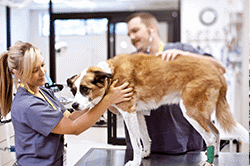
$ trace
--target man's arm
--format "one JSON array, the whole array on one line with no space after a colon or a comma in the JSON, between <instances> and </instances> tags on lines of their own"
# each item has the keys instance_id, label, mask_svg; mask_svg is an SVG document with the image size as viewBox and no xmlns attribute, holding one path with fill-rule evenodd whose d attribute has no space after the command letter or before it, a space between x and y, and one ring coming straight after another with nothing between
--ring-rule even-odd
<instances>
[{"instance_id":1,"label":"man's arm","mask_svg":"<svg viewBox=\"0 0 250 166\"><path fill-rule=\"evenodd\" d=\"M174 59L178 56L190 56L203 59L207 60L211 62L218 68L222 75L223 74L226 72L225 66L223 64L212 57L210 56L202 56L191 52L179 50L177 49L168 49L170 50L166 50L162 52L157 53L156 56L161 56L162 60L167 61L176 60Z\"/></svg>"}]
</instances>

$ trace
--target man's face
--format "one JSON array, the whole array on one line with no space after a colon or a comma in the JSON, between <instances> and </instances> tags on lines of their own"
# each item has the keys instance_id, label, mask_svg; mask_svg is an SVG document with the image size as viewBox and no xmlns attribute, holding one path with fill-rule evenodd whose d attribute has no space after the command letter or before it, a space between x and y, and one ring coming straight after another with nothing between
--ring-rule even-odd
<instances>
[{"instance_id":1,"label":"man's face","mask_svg":"<svg viewBox=\"0 0 250 166\"><path fill-rule=\"evenodd\" d=\"M149 28L147 28L145 24L141 23L141 19L140 17L136 17L132 19L128 22L128 36L130 37L131 41L131 42L136 48L138 52L142 52L146 53L149 43L150 32Z\"/></svg>"}]
</instances>

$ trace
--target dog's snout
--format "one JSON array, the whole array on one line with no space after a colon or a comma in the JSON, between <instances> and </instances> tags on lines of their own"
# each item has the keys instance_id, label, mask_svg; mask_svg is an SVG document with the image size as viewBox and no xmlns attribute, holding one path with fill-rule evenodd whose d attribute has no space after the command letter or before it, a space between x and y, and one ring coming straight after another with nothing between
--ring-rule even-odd
<instances>
[{"instance_id":1,"label":"dog's snout","mask_svg":"<svg viewBox=\"0 0 250 166\"><path fill-rule=\"evenodd\" d=\"M74 109L78 109L79 105L79 103L75 102L72 104L72 106Z\"/></svg>"}]
</instances>

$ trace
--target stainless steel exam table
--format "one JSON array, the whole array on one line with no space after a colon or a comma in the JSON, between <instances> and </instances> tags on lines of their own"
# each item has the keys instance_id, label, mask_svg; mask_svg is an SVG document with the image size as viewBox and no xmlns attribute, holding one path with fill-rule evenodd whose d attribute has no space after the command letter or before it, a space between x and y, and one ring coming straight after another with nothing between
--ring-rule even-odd
<instances>
[{"instance_id":1,"label":"stainless steel exam table","mask_svg":"<svg viewBox=\"0 0 250 166\"><path fill-rule=\"evenodd\" d=\"M132 159L132 151L121 150L115 149L107 149L91 148L74 166L123 166L127 161ZM155 154L151 154L148 159L143 159L141 166L198 166L199 162L206 160L205 152L189 152L184 154L178 155ZM214 158L214 166L249 166L249 154L245 153L236 153L220 152L218 157Z\"/></svg>"}]
</instances>

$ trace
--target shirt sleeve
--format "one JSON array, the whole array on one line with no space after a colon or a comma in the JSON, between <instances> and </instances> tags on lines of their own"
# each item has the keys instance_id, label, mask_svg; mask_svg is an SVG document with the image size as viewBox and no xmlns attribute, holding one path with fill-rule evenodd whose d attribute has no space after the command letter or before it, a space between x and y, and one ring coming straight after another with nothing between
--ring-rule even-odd
<instances>
[{"instance_id":1,"label":"shirt sleeve","mask_svg":"<svg viewBox=\"0 0 250 166\"><path fill-rule=\"evenodd\" d=\"M170 43L166 44L164 48L166 48L163 50L173 49L177 49L190 52L201 55L209 56L213 56L210 54L205 52L200 49L195 48L191 45L189 44L185 44L178 42L174 43Z\"/></svg>"},{"instance_id":2,"label":"shirt sleeve","mask_svg":"<svg viewBox=\"0 0 250 166\"><path fill-rule=\"evenodd\" d=\"M60 107L57 107L57 110L55 110L49 105L44 102L40 101L36 102L33 102L33 104L31 104L29 108L25 113L25 117L28 125L33 129L45 136L48 136L49 134L60 121L63 117L63 115Z\"/></svg>"},{"instance_id":3,"label":"shirt sleeve","mask_svg":"<svg viewBox=\"0 0 250 166\"><path fill-rule=\"evenodd\" d=\"M213 56L212 55L201 50L202 49L194 48L192 45L188 44L182 44L182 50L187 51L201 55L209 56Z\"/></svg>"}]
</instances>

